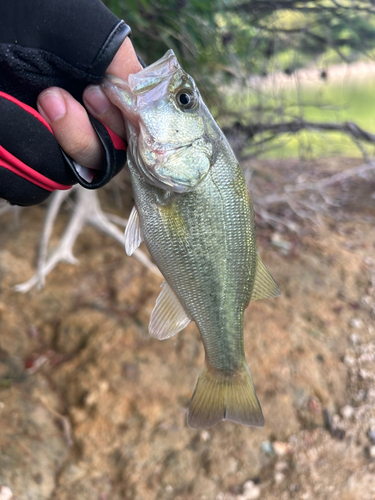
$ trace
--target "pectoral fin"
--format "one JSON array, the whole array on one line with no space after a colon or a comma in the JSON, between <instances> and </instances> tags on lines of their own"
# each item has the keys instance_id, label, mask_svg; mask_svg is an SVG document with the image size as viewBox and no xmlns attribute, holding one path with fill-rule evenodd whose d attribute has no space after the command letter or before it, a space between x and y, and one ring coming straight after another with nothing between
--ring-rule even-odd
<instances>
[{"instance_id":1,"label":"pectoral fin","mask_svg":"<svg viewBox=\"0 0 375 500\"><path fill-rule=\"evenodd\" d=\"M258 299L275 297L279 296L281 292L278 286L270 274L262 260L259 254L257 255L256 272L255 277L254 284L250 300L253 301Z\"/></svg>"},{"instance_id":2,"label":"pectoral fin","mask_svg":"<svg viewBox=\"0 0 375 500\"><path fill-rule=\"evenodd\" d=\"M139 246L143 240L142 230L141 229L139 215L136 206L134 206L129 217L127 225L125 231L125 250L127 255L131 256Z\"/></svg>"},{"instance_id":3,"label":"pectoral fin","mask_svg":"<svg viewBox=\"0 0 375 500\"><path fill-rule=\"evenodd\" d=\"M164 281L162 285L162 290L157 299L155 307L151 315L149 327L149 331L150 335L160 340L166 339L174 335L187 326L191 320L187 315L182 305L168 284Z\"/></svg>"}]
</instances>

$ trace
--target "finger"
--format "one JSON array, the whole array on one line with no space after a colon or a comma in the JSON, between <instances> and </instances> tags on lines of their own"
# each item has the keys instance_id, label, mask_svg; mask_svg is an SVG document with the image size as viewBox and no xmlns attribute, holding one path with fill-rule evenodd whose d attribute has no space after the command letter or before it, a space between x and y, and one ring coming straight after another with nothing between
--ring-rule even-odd
<instances>
[{"instance_id":1,"label":"finger","mask_svg":"<svg viewBox=\"0 0 375 500\"><path fill-rule=\"evenodd\" d=\"M92 116L98 119L106 125L122 138L126 139L126 132L124 119L122 114L118 108L112 104L101 88L100 86L91 85L87 87L83 95L85 105ZM129 74L135 73L142 69L137 57L133 46L130 39L127 37L120 47L111 63L107 69L106 73L114 75L124 80L128 80Z\"/></svg>"},{"instance_id":2,"label":"finger","mask_svg":"<svg viewBox=\"0 0 375 500\"><path fill-rule=\"evenodd\" d=\"M37 101L38 109L40 113L50 125L53 131L55 137L62 149L74 160L83 166L90 168L97 169L103 168L104 160L104 152L101 143L90 122L86 111L83 106L64 90L56 87L51 87L40 94Z\"/></svg>"},{"instance_id":3,"label":"finger","mask_svg":"<svg viewBox=\"0 0 375 500\"><path fill-rule=\"evenodd\" d=\"M119 109L111 103L100 87L101 86L91 85L85 89L83 96L84 104L91 115L99 120L121 137L126 139L126 133L124 119Z\"/></svg>"},{"instance_id":4,"label":"finger","mask_svg":"<svg viewBox=\"0 0 375 500\"><path fill-rule=\"evenodd\" d=\"M120 78L123 80L127 81L130 74L136 73L143 69L138 59L135 51L131 41L128 36L124 41L120 47L111 63L108 67L106 73L111 74Z\"/></svg>"}]
</instances>

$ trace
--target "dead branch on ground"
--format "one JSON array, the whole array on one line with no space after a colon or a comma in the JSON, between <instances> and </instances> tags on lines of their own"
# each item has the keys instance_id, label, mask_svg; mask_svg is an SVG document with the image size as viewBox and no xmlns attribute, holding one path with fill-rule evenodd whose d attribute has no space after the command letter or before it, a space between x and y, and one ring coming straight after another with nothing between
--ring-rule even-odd
<instances>
[{"instance_id":1,"label":"dead branch on ground","mask_svg":"<svg viewBox=\"0 0 375 500\"><path fill-rule=\"evenodd\" d=\"M117 241L120 245L124 246L124 234L111 222L110 218L121 225L126 226L127 221L116 216L110 216L103 212L96 191L86 190L80 186L76 186L69 191L59 191L53 194L47 211L40 241L37 269L37 273L27 281L16 286L14 290L25 293L35 286L40 289L44 286L46 277L56 266L60 262L66 262L77 265L77 260L73 253L73 247L84 226L88 224ZM58 246L52 254L48 257L48 245L56 219L62 204L71 194L75 194L71 217L61 238ZM138 249L133 254L135 258L156 275L161 276L160 271L142 251Z\"/></svg>"},{"instance_id":2,"label":"dead branch on ground","mask_svg":"<svg viewBox=\"0 0 375 500\"><path fill-rule=\"evenodd\" d=\"M326 190L336 184L339 184L358 176L363 176L369 172L375 172L375 162L369 162L332 175L315 182L308 182L304 181L285 185L282 193L272 194L264 196L254 196L255 211L267 222L271 225L277 228L282 225L294 232L298 233L299 227L296 223L287 219L287 218L274 215L272 211L277 205L287 205L297 217L304 220L308 219L315 224L321 223L321 215L329 215L329 208L333 206L339 208L340 204L334 201L329 195ZM310 195L305 193L310 192Z\"/></svg>"}]
</instances>

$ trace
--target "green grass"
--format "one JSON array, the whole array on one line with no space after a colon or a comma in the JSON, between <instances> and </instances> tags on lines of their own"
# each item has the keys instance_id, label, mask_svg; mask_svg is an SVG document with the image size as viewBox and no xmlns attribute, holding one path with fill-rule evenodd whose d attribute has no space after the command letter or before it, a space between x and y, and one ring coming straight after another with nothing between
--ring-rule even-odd
<instances>
[{"instance_id":1,"label":"green grass","mask_svg":"<svg viewBox=\"0 0 375 500\"><path fill-rule=\"evenodd\" d=\"M352 121L367 131L375 133L375 80L352 83L329 82L303 83L298 87L291 88L289 84L287 89L278 90L269 86L265 89L248 89L240 92L233 92L228 98L230 110L243 112L245 123L249 118L253 122L277 122L289 121L296 117L300 117L307 121L318 122L338 122ZM260 157L277 158L285 158L300 157L313 158L325 156L343 156L358 157L362 156L360 149L347 135L335 132L323 132L303 131L297 134L287 133L270 142L266 142L261 150ZM370 156L375 155L375 147L367 143L362 143ZM255 152L254 148L249 148L249 153ZM262 136L257 136L256 140L261 140Z\"/></svg>"}]
</instances>

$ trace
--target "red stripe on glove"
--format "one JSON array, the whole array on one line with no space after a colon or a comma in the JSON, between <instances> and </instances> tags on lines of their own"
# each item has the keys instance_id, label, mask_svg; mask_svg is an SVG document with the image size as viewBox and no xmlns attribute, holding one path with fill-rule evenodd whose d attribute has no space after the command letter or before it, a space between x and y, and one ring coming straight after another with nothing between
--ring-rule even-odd
<instances>
[{"instance_id":1,"label":"red stripe on glove","mask_svg":"<svg viewBox=\"0 0 375 500\"><path fill-rule=\"evenodd\" d=\"M127 145L119 136L103 123L104 126L109 134L115 149L118 150L122 150L126 151L127 149Z\"/></svg>"},{"instance_id":2,"label":"red stripe on glove","mask_svg":"<svg viewBox=\"0 0 375 500\"><path fill-rule=\"evenodd\" d=\"M0 166L5 168L34 184L48 191L63 190L67 190L71 188L71 185L68 186L63 184L58 183L46 177L25 164L6 150L0 145Z\"/></svg>"},{"instance_id":3,"label":"red stripe on glove","mask_svg":"<svg viewBox=\"0 0 375 500\"><path fill-rule=\"evenodd\" d=\"M2 97L14 103L23 109L27 112L32 115L41 123L53 134L53 132L50 126L42 116L33 108L24 103L9 95L1 91L0 92L0 97Z\"/></svg>"}]
</instances>

